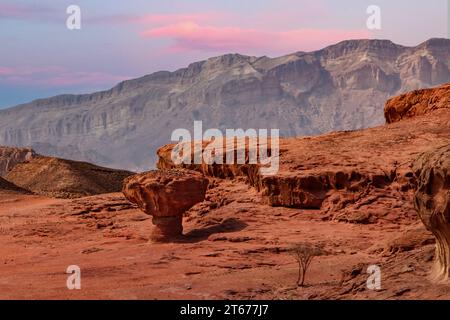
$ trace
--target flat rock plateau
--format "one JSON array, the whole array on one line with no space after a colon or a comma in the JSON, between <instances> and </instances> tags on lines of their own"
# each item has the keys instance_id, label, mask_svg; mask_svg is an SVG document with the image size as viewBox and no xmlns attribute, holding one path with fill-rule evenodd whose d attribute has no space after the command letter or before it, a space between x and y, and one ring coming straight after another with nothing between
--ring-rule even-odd
<instances>
[{"instance_id":1,"label":"flat rock plateau","mask_svg":"<svg viewBox=\"0 0 450 320\"><path fill-rule=\"evenodd\" d=\"M121 192L97 194L75 198L56 198L40 193L11 192L11 183L0 181L0 299L237 299L450 299L449 282L434 283L430 278L435 252L435 238L422 223L414 206L415 180L412 164L422 154L450 144L450 105L442 102L450 98L450 85L445 85L435 89L415 91L388 101L385 110L388 124L364 130L338 132L312 137L287 138L281 141L280 170L275 177L262 177L248 167L200 166L189 168L203 172L209 181L205 199L183 214L184 237L172 243L149 243L152 228L151 217L127 200ZM328 254L315 258L306 277L306 286L296 287L298 265L289 251L293 244L306 242L323 247ZM81 268L81 290L68 290L66 268L74 264ZM378 265L381 269L381 290L369 290L366 285L369 265ZM38 157L30 160L23 159L2 177L6 179L13 173L34 163L36 172L51 161L37 162ZM159 149L159 169L175 169L168 156L172 146L168 145ZM46 175L34 175L34 185L40 185ZM66 186L58 186L61 193Z\"/></svg>"}]
</instances>

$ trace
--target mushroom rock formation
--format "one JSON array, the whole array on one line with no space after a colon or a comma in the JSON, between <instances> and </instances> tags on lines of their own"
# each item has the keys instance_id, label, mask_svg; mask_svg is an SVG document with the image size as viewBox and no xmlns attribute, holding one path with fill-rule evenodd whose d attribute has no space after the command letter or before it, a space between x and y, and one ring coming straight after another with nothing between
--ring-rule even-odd
<instances>
[{"instance_id":1,"label":"mushroom rock formation","mask_svg":"<svg viewBox=\"0 0 450 320\"><path fill-rule=\"evenodd\" d=\"M151 240L155 242L167 242L179 238L182 234L183 229L182 224L183 213L196 204L204 200L208 184L208 179L198 172L187 170L166 170L162 171L152 171L135 175L124 180L123 193L130 202L137 204L139 208L149 215L153 216L152 222L155 226L151 235Z\"/></svg>"},{"instance_id":2,"label":"mushroom rock formation","mask_svg":"<svg viewBox=\"0 0 450 320\"><path fill-rule=\"evenodd\" d=\"M435 264L432 271L433 278L438 281L450 279L450 145L439 148L432 152L426 153L420 156L413 164L413 168L417 181L417 189L415 195L415 206L422 221L429 231L433 233L436 239L436 249Z\"/></svg>"}]
</instances>

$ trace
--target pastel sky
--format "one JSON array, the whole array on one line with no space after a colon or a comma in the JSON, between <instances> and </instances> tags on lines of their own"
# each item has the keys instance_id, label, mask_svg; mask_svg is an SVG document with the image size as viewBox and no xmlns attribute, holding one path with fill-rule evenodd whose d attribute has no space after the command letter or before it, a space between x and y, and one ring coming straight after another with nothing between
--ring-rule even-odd
<instances>
[{"instance_id":1,"label":"pastel sky","mask_svg":"<svg viewBox=\"0 0 450 320\"><path fill-rule=\"evenodd\" d=\"M416 45L432 37L447 37L448 0L219 0L56 0L0 0L0 108L62 93L86 93L109 88L121 81L161 70L173 70L186 66L191 62L226 53L238 53L260 56L277 56L294 52L316 50L345 39L372 38L389 39L402 45ZM382 29L378 31L369 31L366 26L367 15L366 10L369 5L378 5L381 9ZM70 30L66 28L67 7L74 4L81 8L81 30Z\"/></svg>"}]
</instances>

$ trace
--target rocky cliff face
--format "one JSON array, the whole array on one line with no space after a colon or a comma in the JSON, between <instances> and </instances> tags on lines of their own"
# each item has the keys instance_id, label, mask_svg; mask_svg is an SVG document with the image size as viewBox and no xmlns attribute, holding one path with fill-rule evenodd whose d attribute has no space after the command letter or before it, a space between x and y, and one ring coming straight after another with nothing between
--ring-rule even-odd
<instances>
[{"instance_id":1,"label":"rocky cliff face","mask_svg":"<svg viewBox=\"0 0 450 320\"><path fill-rule=\"evenodd\" d=\"M446 84L438 88L417 90L393 98L388 101L385 107L385 116L387 123L391 123L399 121L403 119L426 114L438 109L450 109L450 84Z\"/></svg>"},{"instance_id":2,"label":"rocky cliff face","mask_svg":"<svg viewBox=\"0 0 450 320\"><path fill-rule=\"evenodd\" d=\"M40 153L93 162L98 164L135 170L150 168L154 163L156 148L169 142L172 131L178 128L192 129L194 120L203 120L205 128L279 128L282 134L287 136L312 135L334 130L364 128L384 123L383 105L387 98L411 90L435 85L450 81L450 40L432 39L416 47L404 47L388 41L374 40L361 40L347 41L310 53L300 52L277 58L243 56L236 54L230 54L195 63L174 72L159 72L137 79L123 82L110 90L86 95L65 95L39 100L0 112L0 145L30 146Z\"/></svg>"}]
</instances>

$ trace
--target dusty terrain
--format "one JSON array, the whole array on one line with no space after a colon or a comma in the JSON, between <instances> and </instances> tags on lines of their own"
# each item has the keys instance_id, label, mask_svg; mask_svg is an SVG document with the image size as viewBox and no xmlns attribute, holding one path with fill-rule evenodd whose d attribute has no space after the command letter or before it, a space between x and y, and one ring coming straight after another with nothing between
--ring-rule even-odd
<instances>
[{"instance_id":1,"label":"dusty terrain","mask_svg":"<svg viewBox=\"0 0 450 320\"><path fill-rule=\"evenodd\" d=\"M431 282L430 275L435 253L435 239L419 219L413 204L415 184L412 163L424 152L450 144L450 109L444 107L417 114L400 114L407 109L399 105L400 121L367 130L333 133L317 137L285 139L281 143L280 173L274 177L261 177L248 167L202 166L191 168L204 172L210 181L205 200L186 212L183 220L184 236L173 243L154 243L149 241L152 229L151 217L125 199L123 193L111 193L75 199L57 199L39 195L24 194L5 189L0 191L0 298L86 299L450 299L450 284ZM294 257L288 251L294 244L304 242L323 246L327 254L315 259L307 275L305 287L296 287L298 267ZM74 264L81 268L81 290L68 290L66 268ZM381 290L369 290L366 285L370 264L381 267ZM171 165L167 156L170 146L161 149L159 167L167 170Z\"/></svg>"},{"instance_id":2,"label":"dusty terrain","mask_svg":"<svg viewBox=\"0 0 450 320\"><path fill-rule=\"evenodd\" d=\"M210 192L210 211L193 209L184 221L186 241L172 244L152 244L148 242L152 226L149 217L133 207L118 193L72 200L52 199L28 195L2 196L0 203L1 242L0 255L0 298L5 299L67 299L248 299L377 299L450 298L448 286L431 284L427 279L434 251L433 239L418 221L403 220L402 223L383 221L370 225L363 225L324 221L321 212L282 208L271 208L260 204L260 196L244 184L227 181L218 183ZM324 244L330 255L319 258L313 263L304 288L296 288L297 263L286 251L292 244L302 241ZM366 267L377 263L382 269L382 291L366 290ZM66 287L68 265L78 265L81 269L83 289L70 291Z\"/></svg>"}]
</instances>

